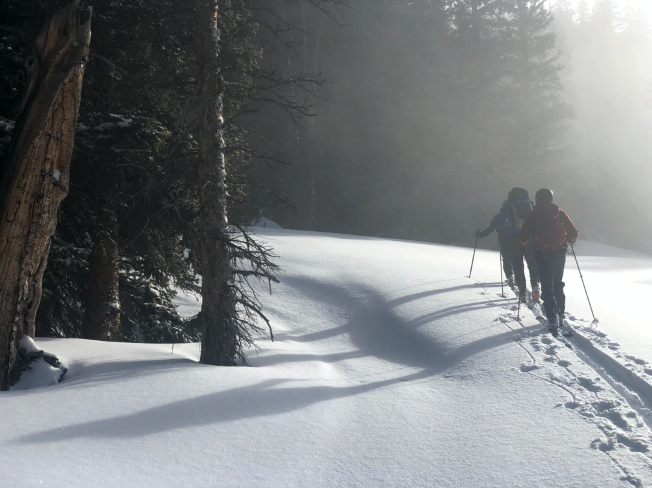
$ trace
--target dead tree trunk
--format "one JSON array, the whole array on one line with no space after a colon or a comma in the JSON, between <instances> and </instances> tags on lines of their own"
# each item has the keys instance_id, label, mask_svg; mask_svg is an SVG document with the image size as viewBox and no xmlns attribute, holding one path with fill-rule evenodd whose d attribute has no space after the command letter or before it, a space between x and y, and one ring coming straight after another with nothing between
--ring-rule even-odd
<instances>
[{"instance_id":1,"label":"dead tree trunk","mask_svg":"<svg viewBox=\"0 0 652 488\"><path fill-rule=\"evenodd\" d=\"M196 0L196 26L198 97L200 112L198 121L200 225L202 280L202 308L200 316L202 325L201 363L217 365L235 365L238 349L238 339L235 321L236 311L228 245L229 233L227 219L225 141L223 133L224 120L223 115L224 82L220 67L220 34L217 23L218 0Z\"/></svg>"},{"instance_id":2,"label":"dead tree trunk","mask_svg":"<svg viewBox=\"0 0 652 488\"><path fill-rule=\"evenodd\" d=\"M6 390L17 377L14 370L18 344L23 335L34 336L36 312L40 303L42 276L45 269L51 238L56 226L58 207L68 191L70 158L72 151L84 70L89 50L90 36L90 18L83 26L80 21L79 0L75 1L54 15L41 32L36 41L36 59L31 61L31 76L6 164L0 193L0 390Z\"/></svg>"}]
</instances>

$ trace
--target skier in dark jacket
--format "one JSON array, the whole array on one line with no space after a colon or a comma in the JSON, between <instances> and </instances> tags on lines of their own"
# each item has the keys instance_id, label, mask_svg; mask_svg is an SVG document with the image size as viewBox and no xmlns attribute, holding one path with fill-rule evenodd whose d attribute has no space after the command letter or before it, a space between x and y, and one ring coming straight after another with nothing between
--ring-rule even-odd
<instances>
[{"instance_id":1,"label":"skier in dark jacket","mask_svg":"<svg viewBox=\"0 0 652 488\"><path fill-rule=\"evenodd\" d=\"M563 322L565 307L565 298L563 277L568 241L575 242L578 237L578 231L565 211L553 204L553 192L548 189L542 189L537 192L535 197L536 205L533 211L526 218L520 232L520 243L524 245L533 240L534 252L540 274L543 296L544 309L548 320L550 332L557 336L559 328L565 336L572 332Z\"/></svg>"},{"instance_id":2,"label":"skier in dark jacket","mask_svg":"<svg viewBox=\"0 0 652 488\"><path fill-rule=\"evenodd\" d=\"M512 262L512 255L510 243L505 226L502 230L497 230L498 220L499 222L500 212L493 217L493 218L488 228L483 231L476 230L475 236L482 238L486 237L496 230L498 236L500 251L502 257L503 269L508 283L510 287L514 288L514 282Z\"/></svg>"},{"instance_id":3,"label":"skier in dark jacket","mask_svg":"<svg viewBox=\"0 0 652 488\"><path fill-rule=\"evenodd\" d=\"M506 246L510 250L512 266L515 280L519 290L519 298L522 302L526 302L526 288L523 262L524 257L528 267L532 289L532 297L534 301L539 301L539 276L536 263L531 245L524 246L519 243L519 233L526 216L532 209L533 203L529 198L527 190L515 186L509 193L498 215L496 229L499 233ZM514 288L514 283L510 281L510 287Z\"/></svg>"}]
</instances>

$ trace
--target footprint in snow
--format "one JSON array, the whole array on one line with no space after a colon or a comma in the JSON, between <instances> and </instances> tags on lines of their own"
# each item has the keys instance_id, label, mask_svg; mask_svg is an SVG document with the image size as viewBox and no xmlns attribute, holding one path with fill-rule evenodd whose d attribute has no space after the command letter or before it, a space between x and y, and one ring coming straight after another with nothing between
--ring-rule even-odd
<instances>
[{"instance_id":1,"label":"footprint in snow","mask_svg":"<svg viewBox=\"0 0 652 488\"><path fill-rule=\"evenodd\" d=\"M541 343L542 342L545 344L550 345L552 343L552 339L548 338L549 337L545 337L541 339Z\"/></svg>"},{"instance_id":2,"label":"footprint in snow","mask_svg":"<svg viewBox=\"0 0 652 488\"><path fill-rule=\"evenodd\" d=\"M570 366L572 363L569 361L563 360L561 360L556 363L561 366L566 368Z\"/></svg>"},{"instance_id":3,"label":"footprint in snow","mask_svg":"<svg viewBox=\"0 0 652 488\"><path fill-rule=\"evenodd\" d=\"M630 428L629 424L625 418L624 418L620 412L613 410L609 410L598 413L599 416L607 419L613 423L614 425L623 430L629 430Z\"/></svg>"},{"instance_id":4,"label":"footprint in snow","mask_svg":"<svg viewBox=\"0 0 652 488\"><path fill-rule=\"evenodd\" d=\"M645 367L644 371L646 374L652 376L652 369L646 368Z\"/></svg>"},{"instance_id":5,"label":"footprint in snow","mask_svg":"<svg viewBox=\"0 0 652 488\"><path fill-rule=\"evenodd\" d=\"M520 371L525 373L528 372L539 369L539 366L537 365L523 365L520 367Z\"/></svg>"},{"instance_id":6,"label":"footprint in snow","mask_svg":"<svg viewBox=\"0 0 652 488\"><path fill-rule=\"evenodd\" d=\"M633 438L623 434L617 434L616 437L617 442L629 448L633 452L638 452L643 453L647 452L650 448L647 442L643 440Z\"/></svg>"},{"instance_id":7,"label":"footprint in snow","mask_svg":"<svg viewBox=\"0 0 652 488\"><path fill-rule=\"evenodd\" d=\"M557 347L555 346L550 346L545 352L548 356L556 355L556 353Z\"/></svg>"},{"instance_id":8,"label":"footprint in snow","mask_svg":"<svg viewBox=\"0 0 652 488\"><path fill-rule=\"evenodd\" d=\"M609 440L601 439L595 439L591 444L592 449L597 449L602 452L606 452L611 451L616 447L613 439L607 439Z\"/></svg>"},{"instance_id":9,"label":"footprint in snow","mask_svg":"<svg viewBox=\"0 0 652 488\"><path fill-rule=\"evenodd\" d=\"M593 392L597 392L602 391L602 387L595 383L599 380L594 380L589 378L583 377L579 377L578 380L581 386L585 388L587 390Z\"/></svg>"},{"instance_id":10,"label":"footprint in snow","mask_svg":"<svg viewBox=\"0 0 652 488\"><path fill-rule=\"evenodd\" d=\"M624 356L628 359L639 365L646 365L647 363L647 362L641 359L639 359L633 356L627 355L629 356Z\"/></svg>"}]
</instances>

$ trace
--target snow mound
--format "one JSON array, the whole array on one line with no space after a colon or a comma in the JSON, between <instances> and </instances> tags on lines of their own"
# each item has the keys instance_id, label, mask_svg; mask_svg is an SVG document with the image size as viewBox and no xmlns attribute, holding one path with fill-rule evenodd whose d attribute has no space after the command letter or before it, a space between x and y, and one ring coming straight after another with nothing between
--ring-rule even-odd
<instances>
[{"instance_id":1,"label":"snow mound","mask_svg":"<svg viewBox=\"0 0 652 488\"><path fill-rule=\"evenodd\" d=\"M265 217L261 217L252 223L252 227L270 228L277 229L282 229L282 227L275 222Z\"/></svg>"}]
</instances>

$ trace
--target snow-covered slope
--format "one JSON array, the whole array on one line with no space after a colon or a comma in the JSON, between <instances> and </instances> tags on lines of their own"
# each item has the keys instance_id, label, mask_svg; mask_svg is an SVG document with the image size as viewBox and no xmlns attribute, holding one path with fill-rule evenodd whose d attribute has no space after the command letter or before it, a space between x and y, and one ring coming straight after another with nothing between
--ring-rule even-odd
<instances>
[{"instance_id":1,"label":"snow-covered slope","mask_svg":"<svg viewBox=\"0 0 652 488\"><path fill-rule=\"evenodd\" d=\"M500 297L498 253L477 251L473 279L466 278L471 258L470 249L350 236L267 229L258 229L273 244L284 272L272 296L262 296L275 328L276 343L261 339L259 353L251 352L251 367L217 368L197 364L198 346L121 344L74 340L39 340L39 346L59 355L70 369L66 380L55 387L0 394L0 469L4 486L51 486L400 487L613 487L652 484L648 383L622 366L620 357L605 355L595 341L606 340L581 327L591 318L581 306L581 284L575 285L569 264L567 291L580 333L572 351L548 335L529 309L522 309L518 320L515 300ZM587 285L599 289L600 261L579 257L586 266ZM599 334L610 325L603 316Z\"/></svg>"}]
</instances>

